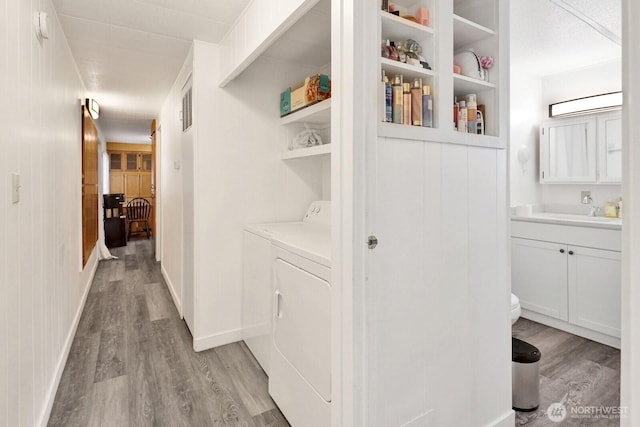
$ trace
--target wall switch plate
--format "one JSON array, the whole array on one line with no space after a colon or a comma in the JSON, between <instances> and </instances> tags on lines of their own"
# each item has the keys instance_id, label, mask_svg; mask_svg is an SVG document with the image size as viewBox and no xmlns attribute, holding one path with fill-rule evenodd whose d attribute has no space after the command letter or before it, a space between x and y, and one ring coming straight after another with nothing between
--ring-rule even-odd
<instances>
[{"instance_id":1,"label":"wall switch plate","mask_svg":"<svg viewBox=\"0 0 640 427\"><path fill-rule=\"evenodd\" d=\"M15 204L19 202L20 200L20 175L15 173L12 173L12 203Z\"/></svg>"}]
</instances>

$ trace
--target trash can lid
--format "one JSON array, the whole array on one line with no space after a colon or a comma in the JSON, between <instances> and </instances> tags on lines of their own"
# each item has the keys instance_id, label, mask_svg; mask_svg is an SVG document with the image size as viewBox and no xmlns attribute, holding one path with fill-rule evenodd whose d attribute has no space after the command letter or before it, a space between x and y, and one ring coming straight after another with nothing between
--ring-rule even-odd
<instances>
[{"instance_id":1,"label":"trash can lid","mask_svg":"<svg viewBox=\"0 0 640 427\"><path fill-rule=\"evenodd\" d=\"M534 346L526 342L516 338L512 337L512 361L519 363L534 363L539 361L541 357L541 352Z\"/></svg>"}]
</instances>

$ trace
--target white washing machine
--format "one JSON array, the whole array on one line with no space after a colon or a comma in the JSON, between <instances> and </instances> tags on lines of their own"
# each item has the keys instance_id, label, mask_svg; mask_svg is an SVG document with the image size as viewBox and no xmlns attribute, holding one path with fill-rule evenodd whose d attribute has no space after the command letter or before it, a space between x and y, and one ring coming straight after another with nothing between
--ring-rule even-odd
<instances>
[{"instance_id":1,"label":"white washing machine","mask_svg":"<svg viewBox=\"0 0 640 427\"><path fill-rule=\"evenodd\" d=\"M263 337L250 337L245 340L269 375L269 393L293 427L325 427L330 425L331 413L331 319L330 256L331 250L330 201L313 202L300 222L247 225L246 232L270 241L270 258L272 301L269 309L253 310L260 313L271 312L271 329L268 361L263 360L265 352ZM247 273L245 268L245 293L250 301L256 295L264 295L263 291L254 292L247 288Z\"/></svg>"}]
</instances>

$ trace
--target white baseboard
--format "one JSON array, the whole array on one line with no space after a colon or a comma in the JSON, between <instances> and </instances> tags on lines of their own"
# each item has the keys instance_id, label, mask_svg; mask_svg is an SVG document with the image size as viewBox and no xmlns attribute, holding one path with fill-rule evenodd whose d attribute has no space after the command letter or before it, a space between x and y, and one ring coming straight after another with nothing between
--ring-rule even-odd
<instances>
[{"instance_id":1,"label":"white baseboard","mask_svg":"<svg viewBox=\"0 0 640 427\"><path fill-rule=\"evenodd\" d=\"M239 329L230 330L200 338L194 338L193 342L194 350L197 352L206 350L220 346L243 340L242 339L242 328L237 328Z\"/></svg>"},{"instance_id":2,"label":"white baseboard","mask_svg":"<svg viewBox=\"0 0 640 427\"><path fill-rule=\"evenodd\" d=\"M55 376L47 392L44 409L40 417L38 425L42 427L46 427L48 423L51 413L56 394L70 351L85 305L89 291L91 287L99 262L97 258L97 251L95 247L89 260L93 260L93 264L91 267L91 271L82 296L80 303L73 320L71 329L67 335L62 351L55 369Z\"/></svg>"},{"instance_id":3,"label":"white baseboard","mask_svg":"<svg viewBox=\"0 0 640 427\"><path fill-rule=\"evenodd\" d=\"M522 309L521 317L527 319L576 335L619 349L621 346L621 342L620 338L615 337L572 324L568 322L537 313L526 309Z\"/></svg>"},{"instance_id":4,"label":"white baseboard","mask_svg":"<svg viewBox=\"0 0 640 427\"><path fill-rule=\"evenodd\" d=\"M513 427L515 424L515 411L511 410L505 414L487 425L487 427Z\"/></svg>"},{"instance_id":5,"label":"white baseboard","mask_svg":"<svg viewBox=\"0 0 640 427\"><path fill-rule=\"evenodd\" d=\"M175 288L170 278L163 265L161 263L161 273L169 289L171 296L181 318L183 318L183 315L181 303L176 293Z\"/></svg>"}]
</instances>

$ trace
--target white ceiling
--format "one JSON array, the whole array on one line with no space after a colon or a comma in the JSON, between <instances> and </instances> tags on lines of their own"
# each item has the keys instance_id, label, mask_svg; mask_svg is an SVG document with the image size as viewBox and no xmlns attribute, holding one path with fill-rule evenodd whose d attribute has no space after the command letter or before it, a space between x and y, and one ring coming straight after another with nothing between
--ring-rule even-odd
<instances>
[{"instance_id":1,"label":"white ceiling","mask_svg":"<svg viewBox=\"0 0 640 427\"><path fill-rule=\"evenodd\" d=\"M510 60L513 68L523 67L540 75L547 75L622 58L620 46L603 35L585 22L549 0L510 0ZM566 4L614 34L621 38L621 0L563 0Z\"/></svg>"},{"instance_id":2,"label":"white ceiling","mask_svg":"<svg viewBox=\"0 0 640 427\"><path fill-rule=\"evenodd\" d=\"M151 120L156 118L194 39L218 43L250 0L60 0L52 0L90 96L97 100L102 108L98 125L108 141L129 142L149 142ZM512 67L526 67L542 76L620 58L621 47L550 0L511 0L510 50ZM330 36L330 1L323 0L265 54L285 60L293 56L319 68L331 59L325 38ZM621 36L621 0L561 0L615 34Z\"/></svg>"},{"instance_id":3,"label":"white ceiling","mask_svg":"<svg viewBox=\"0 0 640 427\"><path fill-rule=\"evenodd\" d=\"M95 98L100 105L101 110L98 124L107 141L128 142L149 142L151 120L158 117L163 103L185 59L193 39L215 43L219 42L249 1L245 0L222 1L212 0L52 0L88 92L87 96Z\"/></svg>"}]
</instances>

